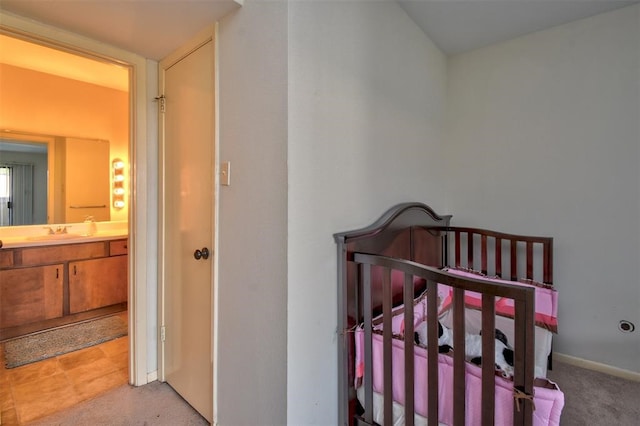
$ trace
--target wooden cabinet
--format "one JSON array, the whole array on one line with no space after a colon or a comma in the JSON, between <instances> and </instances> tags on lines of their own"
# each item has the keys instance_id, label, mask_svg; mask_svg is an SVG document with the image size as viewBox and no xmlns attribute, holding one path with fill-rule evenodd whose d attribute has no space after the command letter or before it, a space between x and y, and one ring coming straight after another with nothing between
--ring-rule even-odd
<instances>
[{"instance_id":1,"label":"wooden cabinet","mask_svg":"<svg viewBox=\"0 0 640 426\"><path fill-rule=\"evenodd\" d=\"M0 268L9 267L13 266L13 253L10 251L1 251L0 249Z\"/></svg>"},{"instance_id":2,"label":"wooden cabinet","mask_svg":"<svg viewBox=\"0 0 640 426\"><path fill-rule=\"evenodd\" d=\"M7 249L0 249L0 340L75 321L103 315L106 308L116 311L126 309L128 290L128 268L127 239Z\"/></svg>"},{"instance_id":3,"label":"wooden cabinet","mask_svg":"<svg viewBox=\"0 0 640 426\"><path fill-rule=\"evenodd\" d=\"M70 313L72 314L127 301L127 256L116 256L104 258L74 262L69 263L69 283Z\"/></svg>"},{"instance_id":4,"label":"wooden cabinet","mask_svg":"<svg viewBox=\"0 0 640 426\"><path fill-rule=\"evenodd\" d=\"M105 242L93 242L87 243L34 247L19 249L18 253L21 260L20 266L30 266L69 261L79 259L95 258L107 256L108 252L105 247Z\"/></svg>"},{"instance_id":5,"label":"wooden cabinet","mask_svg":"<svg viewBox=\"0 0 640 426\"><path fill-rule=\"evenodd\" d=\"M12 327L28 323L61 317L63 313L63 264L5 270L0 270L0 328Z\"/></svg>"},{"instance_id":6,"label":"wooden cabinet","mask_svg":"<svg viewBox=\"0 0 640 426\"><path fill-rule=\"evenodd\" d=\"M109 246L109 252L110 256L125 255L128 253L128 240L117 240L113 241L110 241Z\"/></svg>"}]
</instances>

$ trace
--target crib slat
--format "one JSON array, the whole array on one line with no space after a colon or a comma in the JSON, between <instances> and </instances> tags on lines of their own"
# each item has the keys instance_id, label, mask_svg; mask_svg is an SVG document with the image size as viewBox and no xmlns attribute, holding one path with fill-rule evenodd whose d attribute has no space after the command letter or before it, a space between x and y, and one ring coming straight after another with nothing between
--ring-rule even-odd
<instances>
[{"instance_id":1,"label":"crib slat","mask_svg":"<svg viewBox=\"0 0 640 426\"><path fill-rule=\"evenodd\" d=\"M527 241L526 246L526 278L531 279L533 279L533 242L529 241Z\"/></svg>"},{"instance_id":2,"label":"crib slat","mask_svg":"<svg viewBox=\"0 0 640 426\"><path fill-rule=\"evenodd\" d=\"M474 268L474 246L473 235L475 235L471 232L467 232L467 268L472 269Z\"/></svg>"},{"instance_id":3,"label":"crib slat","mask_svg":"<svg viewBox=\"0 0 640 426\"><path fill-rule=\"evenodd\" d=\"M487 236L485 235L481 235L481 272L485 274L487 274Z\"/></svg>"},{"instance_id":4,"label":"crib slat","mask_svg":"<svg viewBox=\"0 0 640 426\"><path fill-rule=\"evenodd\" d=\"M543 281L546 283L553 283L553 252L552 239L550 242L543 245Z\"/></svg>"},{"instance_id":5,"label":"crib slat","mask_svg":"<svg viewBox=\"0 0 640 426\"><path fill-rule=\"evenodd\" d=\"M496 238L495 241L495 275L501 277L502 277L502 239L500 238Z\"/></svg>"},{"instance_id":6,"label":"crib slat","mask_svg":"<svg viewBox=\"0 0 640 426\"><path fill-rule=\"evenodd\" d=\"M414 312L412 308L413 304L414 291L413 286L413 276L406 273L404 275L404 306L409 308L404 309L405 338L404 343L405 389L405 426L414 426Z\"/></svg>"},{"instance_id":7,"label":"crib slat","mask_svg":"<svg viewBox=\"0 0 640 426\"><path fill-rule=\"evenodd\" d=\"M482 299L482 376L482 426L490 426L494 425L495 389L495 370L494 363L489 361L495 359L495 345L494 341L495 331L495 297L487 294L483 294Z\"/></svg>"},{"instance_id":8,"label":"crib slat","mask_svg":"<svg viewBox=\"0 0 640 426\"><path fill-rule=\"evenodd\" d=\"M461 256L460 235L460 231L455 230L457 231L454 231L455 241L455 266L458 267L461 265Z\"/></svg>"},{"instance_id":9,"label":"crib slat","mask_svg":"<svg viewBox=\"0 0 640 426\"><path fill-rule=\"evenodd\" d=\"M454 413L453 422L454 426L463 426L465 423L466 412L465 405L465 399L466 379L465 374L466 370L465 363L465 329L464 306L464 290L455 287L453 290L453 347L455 348L453 357L454 361L453 395L454 401Z\"/></svg>"},{"instance_id":10,"label":"crib slat","mask_svg":"<svg viewBox=\"0 0 640 426\"><path fill-rule=\"evenodd\" d=\"M515 329L514 344L514 376L513 378L514 388L522 390L529 395L533 395L534 358L534 333L530 333L525 337L525 329L534 330L534 315L533 311L534 301L534 291L532 290L525 296L525 300L516 300L514 322ZM528 426L532 426L532 417L533 411L532 402L523 400L519 401L519 411L518 408L518 401L514 399L514 424L520 424Z\"/></svg>"},{"instance_id":11,"label":"crib slat","mask_svg":"<svg viewBox=\"0 0 640 426\"><path fill-rule=\"evenodd\" d=\"M510 270L511 280L516 282L517 278L517 240L511 239L510 242L510 259L511 263Z\"/></svg>"},{"instance_id":12,"label":"crib slat","mask_svg":"<svg viewBox=\"0 0 640 426\"><path fill-rule=\"evenodd\" d=\"M428 329L427 334L427 379L428 389L439 389L438 340L437 298L437 287L438 283L434 281L427 281L427 325ZM439 417L438 404L438 392L428 392L428 424L437 425Z\"/></svg>"},{"instance_id":13,"label":"crib slat","mask_svg":"<svg viewBox=\"0 0 640 426\"><path fill-rule=\"evenodd\" d=\"M371 264L361 264L363 288L363 305L364 333L365 337L364 342L364 360L365 364L364 381L365 399L364 404L365 414L364 412L365 420L368 424L373 424L373 384L372 380L373 376L372 347L372 309L371 286Z\"/></svg>"},{"instance_id":14,"label":"crib slat","mask_svg":"<svg viewBox=\"0 0 640 426\"><path fill-rule=\"evenodd\" d=\"M391 424L393 416L392 407L393 402L392 387L392 309L392 294L390 274L392 270L385 268L382 281L383 289L383 358L384 370L383 374L384 416L384 425Z\"/></svg>"}]
</instances>

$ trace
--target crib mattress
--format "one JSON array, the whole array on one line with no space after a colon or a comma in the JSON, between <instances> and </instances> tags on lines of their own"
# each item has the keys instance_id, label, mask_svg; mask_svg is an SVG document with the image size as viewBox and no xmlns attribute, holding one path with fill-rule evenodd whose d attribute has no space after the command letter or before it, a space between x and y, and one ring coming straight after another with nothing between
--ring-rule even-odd
<instances>
[{"instance_id":1,"label":"crib mattress","mask_svg":"<svg viewBox=\"0 0 640 426\"><path fill-rule=\"evenodd\" d=\"M547 374L548 358L552 348L552 339L553 333L546 329L535 326L535 332L534 377L539 378L546 378ZM480 332L482 323L481 316L481 311L470 309L465 309L465 332L471 334L477 334ZM513 346L514 342L514 323L512 319L500 316L495 316L495 328L501 330L507 338L510 345ZM452 328L453 324L453 312L449 310L442 315L440 320L445 327Z\"/></svg>"}]
</instances>

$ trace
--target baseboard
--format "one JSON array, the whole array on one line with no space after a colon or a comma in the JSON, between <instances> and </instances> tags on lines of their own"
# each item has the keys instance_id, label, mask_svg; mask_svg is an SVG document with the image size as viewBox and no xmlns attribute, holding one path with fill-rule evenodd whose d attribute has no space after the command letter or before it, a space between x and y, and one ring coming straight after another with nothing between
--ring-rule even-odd
<instances>
[{"instance_id":1,"label":"baseboard","mask_svg":"<svg viewBox=\"0 0 640 426\"><path fill-rule=\"evenodd\" d=\"M553 355L553 360L595 371L626 379L640 382L640 373L615 367L608 365L560 353L554 352Z\"/></svg>"},{"instance_id":2,"label":"baseboard","mask_svg":"<svg viewBox=\"0 0 640 426\"><path fill-rule=\"evenodd\" d=\"M150 383L157 380L158 378L157 370L147 374L147 383Z\"/></svg>"}]
</instances>

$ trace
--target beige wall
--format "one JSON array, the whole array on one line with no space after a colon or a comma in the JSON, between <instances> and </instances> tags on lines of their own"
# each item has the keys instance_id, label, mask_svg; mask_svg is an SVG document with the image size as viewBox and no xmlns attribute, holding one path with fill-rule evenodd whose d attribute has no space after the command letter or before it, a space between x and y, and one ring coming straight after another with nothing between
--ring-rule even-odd
<instances>
[{"instance_id":1,"label":"beige wall","mask_svg":"<svg viewBox=\"0 0 640 426\"><path fill-rule=\"evenodd\" d=\"M109 140L110 144L111 158L120 157L128 163L129 151L128 144L129 136L128 113L129 97L127 92L117 90L24 69L0 63L0 128L44 134ZM119 211L112 209L111 220L126 220L128 216L128 206Z\"/></svg>"},{"instance_id":2,"label":"beige wall","mask_svg":"<svg viewBox=\"0 0 640 426\"><path fill-rule=\"evenodd\" d=\"M287 423L294 425L331 425L337 423L337 340L341 338L341 330L337 330L336 246L332 234L369 225L395 203L422 200L441 213L447 196L443 192L443 139L446 87L446 58L395 2L317 2L290 2L289 20L288 169L288 279Z\"/></svg>"},{"instance_id":3,"label":"beige wall","mask_svg":"<svg viewBox=\"0 0 640 426\"><path fill-rule=\"evenodd\" d=\"M215 423L221 425L276 425L295 424L287 421L287 358L286 353L287 331L287 277L286 273L287 239L287 26L288 3L279 1L273 2L245 0L243 7L224 18L219 25L219 94L220 134L219 161L231 161L231 185L219 188L219 263L216 302L216 390Z\"/></svg>"},{"instance_id":4,"label":"beige wall","mask_svg":"<svg viewBox=\"0 0 640 426\"><path fill-rule=\"evenodd\" d=\"M640 240L638 230L640 219L640 24L640 7L636 5L574 22L453 57L449 60L447 161L450 171L447 175L449 212L453 214L453 223L501 229L507 232L542 234L554 237L555 281L559 294L559 334L554 337L554 351L640 373L640 337L637 333L623 333L618 330L619 320L629 320L640 326L640 262Z\"/></svg>"}]
</instances>

